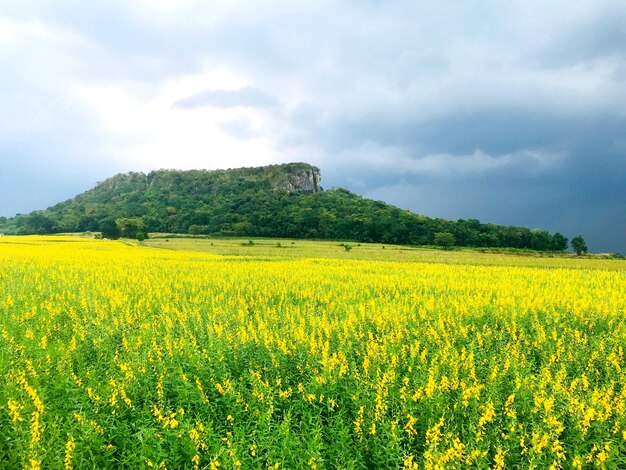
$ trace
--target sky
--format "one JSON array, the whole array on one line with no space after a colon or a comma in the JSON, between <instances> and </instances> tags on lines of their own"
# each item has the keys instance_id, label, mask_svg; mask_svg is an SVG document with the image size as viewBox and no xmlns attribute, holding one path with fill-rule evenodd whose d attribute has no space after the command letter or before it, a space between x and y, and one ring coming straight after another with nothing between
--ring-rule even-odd
<instances>
[{"instance_id":1,"label":"sky","mask_svg":"<svg viewBox=\"0 0 626 470\"><path fill-rule=\"evenodd\" d=\"M592 252L626 252L626 2L601 0L419 1L414 0L294 1L113 0L98 2L74 0L2 0L0 7L0 216L10 216L48 207L88 189L115 173L159 169L226 168L303 161L321 168L323 188L341 187L428 216L452 219L477 218L481 221L559 231L570 238L582 234Z\"/></svg>"}]
</instances>

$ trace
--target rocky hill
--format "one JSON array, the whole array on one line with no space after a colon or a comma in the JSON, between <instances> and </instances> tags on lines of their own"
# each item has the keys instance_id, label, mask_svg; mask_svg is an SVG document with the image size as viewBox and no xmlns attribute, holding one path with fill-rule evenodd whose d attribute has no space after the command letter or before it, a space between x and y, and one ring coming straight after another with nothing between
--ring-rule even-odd
<instances>
[{"instance_id":1,"label":"rocky hill","mask_svg":"<svg viewBox=\"0 0 626 470\"><path fill-rule=\"evenodd\" d=\"M418 245L427 245L525 248L540 250L565 250L568 240L560 234L551 234L546 231L481 223L475 219L452 221L423 217L382 202L367 199L343 189L322 191L320 169L303 162L263 167L208 171L204 170L183 171L161 170L148 173L119 174L100 183L91 190L44 210L0 221L0 232L11 234L99 231L133 238L139 232L164 232L200 234L219 236L249 236L334 239Z\"/></svg>"}]
</instances>

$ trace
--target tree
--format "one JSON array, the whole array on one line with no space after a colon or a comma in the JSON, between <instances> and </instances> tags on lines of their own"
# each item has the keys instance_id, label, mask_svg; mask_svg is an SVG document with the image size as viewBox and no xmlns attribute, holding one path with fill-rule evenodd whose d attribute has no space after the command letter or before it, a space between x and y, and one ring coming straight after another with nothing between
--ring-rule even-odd
<instances>
[{"instance_id":1,"label":"tree","mask_svg":"<svg viewBox=\"0 0 626 470\"><path fill-rule=\"evenodd\" d=\"M209 227L206 225L197 225L193 224L195 225L190 225L188 230L189 234L194 235L208 234L209 232Z\"/></svg>"},{"instance_id":2,"label":"tree","mask_svg":"<svg viewBox=\"0 0 626 470\"><path fill-rule=\"evenodd\" d=\"M546 231L537 229L533 229L531 232L531 248L534 250L544 251L551 250L553 241L551 235Z\"/></svg>"},{"instance_id":3,"label":"tree","mask_svg":"<svg viewBox=\"0 0 626 470\"><path fill-rule=\"evenodd\" d=\"M552 236L552 249L555 251L565 251L567 248L568 244L568 240L565 236L558 232Z\"/></svg>"},{"instance_id":4,"label":"tree","mask_svg":"<svg viewBox=\"0 0 626 470\"><path fill-rule=\"evenodd\" d=\"M39 213L35 213L29 216L25 216L24 221L24 227L28 233L40 234L44 234L51 233L53 228L53 221L44 215Z\"/></svg>"},{"instance_id":5,"label":"tree","mask_svg":"<svg viewBox=\"0 0 626 470\"><path fill-rule=\"evenodd\" d=\"M121 234L121 231L113 218L107 218L100 221L99 226L103 238L114 239L114 240L119 238Z\"/></svg>"},{"instance_id":6,"label":"tree","mask_svg":"<svg viewBox=\"0 0 626 470\"><path fill-rule=\"evenodd\" d=\"M583 237L579 235L580 236L574 237L571 241L571 245L577 255L585 254L589 251L588 250L587 246Z\"/></svg>"},{"instance_id":7,"label":"tree","mask_svg":"<svg viewBox=\"0 0 626 470\"><path fill-rule=\"evenodd\" d=\"M91 216L81 216L78 221L75 227L76 230L81 232L90 231L99 231L99 222L95 217Z\"/></svg>"},{"instance_id":8,"label":"tree","mask_svg":"<svg viewBox=\"0 0 626 470\"><path fill-rule=\"evenodd\" d=\"M120 235L126 238L134 238L137 233L146 231L146 227L144 221L140 218L116 218L116 223L122 233Z\"/></svg>"},{"instance_id":9,"label":"tree","mask_svg":"<svg viewBox=\"0 0 626 470\"><path fill-rule=\"evenodd\" d=\"M140 231L136 233L136 238L139 242L143 242L146 238L146 234L143 232Z\"/></svg>"},{"instance_id":10,"label":"tree","mask_svg":"<svg viewBox=\"0 0 626 470\"><path fill-rule=\"evenodd\" d=\"M434 243L441 247L448 248L454 245L456 241L455 237L452 233L448 232L436 232L434 238Z\"/></svg>"}]
</instances>

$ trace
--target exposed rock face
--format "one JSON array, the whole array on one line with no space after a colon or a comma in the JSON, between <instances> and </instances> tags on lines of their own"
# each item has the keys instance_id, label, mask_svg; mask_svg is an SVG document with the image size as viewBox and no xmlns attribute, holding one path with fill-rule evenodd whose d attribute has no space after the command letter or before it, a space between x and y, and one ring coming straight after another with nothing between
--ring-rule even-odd
<instances>
[{"instance_id":1,"label":"exposed rock face","mask_svg":"<svg viewBox=\"0 0 626 470\"><path fill-rule=\"evenodd\" d=\"M312 167L309 169L304 169L298 170L285 176L285 178L272 182L272 187L275 189L281 189L290 192L295 192L306 191L317 192L321 191L321 177L319 169Z\"/></svg>"},{"instance_id":2,"label":"exposed rock face","mask_svg":"<svg viewBox=\"0 0 626 470\"><path fill-rule=\"evenodd\" d=\"M103 190L108 191L114 191L122 185L131 183L136 182L143 182L147 177L144 173L138 172L131 172L123 174L118 174L105 180L105 181L98 183L97 186Z\"/></svg>"}]
</instances>

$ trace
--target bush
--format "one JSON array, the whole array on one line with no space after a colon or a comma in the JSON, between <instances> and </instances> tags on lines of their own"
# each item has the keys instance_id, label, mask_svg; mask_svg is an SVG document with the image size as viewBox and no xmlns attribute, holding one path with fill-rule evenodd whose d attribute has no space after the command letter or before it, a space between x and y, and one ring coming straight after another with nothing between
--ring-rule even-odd
<instances>
[{"instance_id":1,"label":"bush","mask_svg":"<svg viewBox=\"0 0 626 470\"><path fill-rule=\"evenodd\" d=\"M100 220L99 227L103 238L111 239L114 240L119 238L121 234L121 231L114 219L110 218Z\"/></svg>"},{"instance_id":2,"label":"bush","mask_svg":"<svg viewBox=\"0 0 626 470\"><path fill-rule=\"evenodd\" d=\"M447 232L437 232L434 237L434 241L436 245L447 249L453 246L457 242L453 233Z\"/></svg>"},{"instance_id":3,"label":"bush","mask_svg":"<svg viewBox=\"0 0 626 470\"><path fill-rule=\"evenodd\" d=\"M141 232L137 232L136 234L136 238L139 242L143 242L147 237L145 233Z\"/></svg>"},{"instance_id":4,"label":"bush","mask_svg":"<svg viewBox=\"0 0 626 470\"><path fill-rule=\"evenodd\" d=\"M210 227L207 225L191 225L189 228L189 234L194 235L208 235L211 231Z\"/></svg>"}]
</instances>

